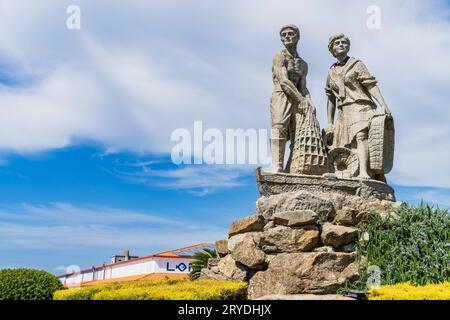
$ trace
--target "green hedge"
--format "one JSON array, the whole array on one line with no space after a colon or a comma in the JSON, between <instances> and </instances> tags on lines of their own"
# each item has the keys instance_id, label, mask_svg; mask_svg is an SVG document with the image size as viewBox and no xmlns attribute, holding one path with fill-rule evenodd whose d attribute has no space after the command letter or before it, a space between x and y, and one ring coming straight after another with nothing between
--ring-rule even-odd
<instances>
[{"instance_id":1,"label":"green hedge","mask_svg":"<svg viewBox=\"0 0 450 320\"><path fill-rule=\"evenodd\" d=\"M29 269L5 269L0 271L0 300L51 300L54 292L63 288L62 284L57 277L45 271Z\"/></svg>"}]
</instances>

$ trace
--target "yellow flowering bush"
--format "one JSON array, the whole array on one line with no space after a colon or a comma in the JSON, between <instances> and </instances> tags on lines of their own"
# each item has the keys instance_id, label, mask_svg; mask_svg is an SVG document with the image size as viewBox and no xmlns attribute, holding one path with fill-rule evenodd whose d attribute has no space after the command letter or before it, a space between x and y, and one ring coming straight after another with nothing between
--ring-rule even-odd
<instances>
[{"instance_id":1,"label":"yellow flowering bush","mask_svg":"<svg viewBox=\"0 0 450 320\"><path fill-rule=\"evenodd\" d=\"M393 285L387 285L376 288L371 289L368 296L369 300L450 300L450 282L446 282L441 284L430 284L423 286L415 286L409 283L401 283Z\"/></svg>"},{"instance_id":2,"label":"yellow flowering bush","mask_svg":"<svg viewBox=\"0 0 450 320\"><path fill-rule=\"evenodd\" d=\"M54 300L215 300L246 299L247 283L239 282L208 280L199 280L193 281L186 279L181 280L155 280L135 281L123 283L116 283L86 287L77 289L61 290L54 293Z\"/></svg>"},{"instance_id":3,"label":"yellow flowering bush","mask_svg":"<svg viewBox=\"0 0 450 320\"><path fill-rule=\"evenodd\" d=\"M99 285L95 287L92 287L78 288L62 290L56 291L53 295L53 300L90 300L93 295L97 292L101 291L102 290Z\"/></svg>"}]
</instances>

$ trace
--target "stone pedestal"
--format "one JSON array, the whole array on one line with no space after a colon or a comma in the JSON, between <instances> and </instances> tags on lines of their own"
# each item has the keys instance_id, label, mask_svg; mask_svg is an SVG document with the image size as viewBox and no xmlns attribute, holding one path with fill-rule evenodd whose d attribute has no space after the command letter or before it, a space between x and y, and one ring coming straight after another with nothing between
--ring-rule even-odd
<instances>
[{"instance_id":1,"label":"stone pedestal","mask_svg":"<svg viewBox=\"0 0 450 320\"><path fill-rule=\"evenodd\" d=\"M394 190L387 184L376 180L364 179L347 179L337 178L336 175L330 173L319 176L264 172L260 167L254 171L259 191L262 196L270 196L278 194L296 191L307 191L315 193L333 193L345 196L357 196L364 199L373 199L395 201L395 197Z\"/></svg>"},{"instance_id":2,"label":"stone pedestal","mask_svg":"<svg viewBox=\"0 0 450 320\"><path fill-rule=\"evenodd\" d=\"M256 211L254 215L234 222L230 228L228 240L223 240L217 243L221 258L218 264L211 268L203 270L202 277L207 278L249 281L248 297L252 299L270 295L316 294L334 294L347 279L354 279L358 277L358 264L355 248L360 237L357 225L366 218L375 210L380 213L390 211L397 207L393 189L383 182L368 180L338 179L331 176L311 176L265 173L257 168L256 175L259 190L262 196L256 203Z\"/></svg>"}]
</instances>

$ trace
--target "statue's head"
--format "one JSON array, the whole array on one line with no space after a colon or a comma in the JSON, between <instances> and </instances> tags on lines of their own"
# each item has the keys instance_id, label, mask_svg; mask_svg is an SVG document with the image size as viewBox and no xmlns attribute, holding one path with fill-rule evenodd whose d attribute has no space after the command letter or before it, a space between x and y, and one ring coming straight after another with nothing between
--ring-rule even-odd
<instances>
[{"instance_id":1,"label":"statue's head","mask_svg":"<svg viewBox=\"0 0 450 320\"><path fill-rule=\"evenodd\" d=\"M348 37L341 33L333 36L329 38L328 48L332 55L335 57L346 55L347 55L350 49L350 41Z\"/></svg>"},{"instance_id":2,"label":"statue's head","mask_svg":"<svg viewBox=\"0 0 450 320\"><path fill-rule=\"evenodd\" d=\"M286 47L291 46L296 46L300 38L300 31L298 27L294 25L290 24L286 25L281 28L280 33L281 40Z\"/></svg>"}]
</instances>

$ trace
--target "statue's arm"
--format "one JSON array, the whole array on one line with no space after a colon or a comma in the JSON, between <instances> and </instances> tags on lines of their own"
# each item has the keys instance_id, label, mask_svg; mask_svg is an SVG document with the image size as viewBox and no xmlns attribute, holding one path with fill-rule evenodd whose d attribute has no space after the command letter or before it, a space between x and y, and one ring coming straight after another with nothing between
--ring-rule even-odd
<instances>
[{"instance_id":1,"label":"statue's arm","mask_svg":"<svg viewBox=\"0 0 450 320\"><path fill-rule=\"evenodd\" d=\"M337 104L337 99L332 89L331 84L331 79L330 75L328 75L325 90L326 94L328 98L327 105L327 110L328 124L329 128L332 128L334 124L335 113Z\"/></svg>"},{"instance_id":2,"label":"statue's arm","mask_svg":"<svg viewBox=\"0 0 450 320\"><path fill-rule=\"evenodd\" d=\"M286 68L283 64L283 58L281 53L277 53L273 60L273 71L274 75L277 79L281 87L284 92L289 98L293 103L300 104L303 98L296 86L289 80Z\"/></svg>"},{"instance_id":3,"label":"statue's arm","mask_svg":"<svg viewBox=\"0 0 450 320\"><path fill-rule=\"evenodd\" d=\"M360 60L356 66L358 75L358 79L367 89L371 95L376 101L380 106L384 114L391 114L391 113L385 101L377 84L376 78L371 75L368 70L366 66Z\"/></svg>"},{"instance_id":4,"label":"statue's arm","mask_svg":"<svg viewBox=\"0 0 450 320\"><path fill-rule=\"evenodd\" d=\"M384 114L391 114L391 112L386 103L384 99L378 86L376 85L374 85L368 88L369 92L372 96L377 102L380 106Z\"/></svg>"},{"instance_id":5,"label":"statue's arm","mask_svg":"<svg viewBox=\"0 0 450 320\"><path fill-rule=\"evenodd\" d=\"M336 98L333 96L329 96L328 99L327 111L328 121L328 125L331 129L333 127L334 123L335 114L336 108Z\"/></svg>"},{"instance_id":6,"label":"statue's arm","mask_svg":"<svg viewBox=\"0 0 450 320\"><path fill-rule=\"evenodd\" d=\"M305 97L310 98L310 93L307 87L307 81L308 67L307 63L304 63L303 68L304 70L301 77L299 84L299 90L302 94Z\"/></svg>"}]
</instances>

